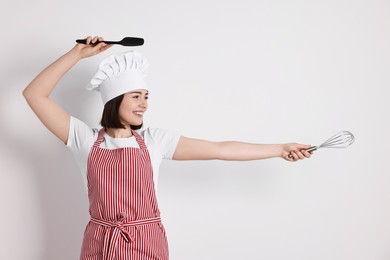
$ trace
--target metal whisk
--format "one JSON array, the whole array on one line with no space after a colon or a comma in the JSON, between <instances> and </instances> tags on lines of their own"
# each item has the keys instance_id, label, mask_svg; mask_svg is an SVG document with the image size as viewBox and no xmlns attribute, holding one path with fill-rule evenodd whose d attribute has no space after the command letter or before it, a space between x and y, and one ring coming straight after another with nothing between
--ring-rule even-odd
<instances>
[{"instance_id":1,"label":"metal whisk","mask_svg":"<svg viewBox=\"0 0 390 260\"><path fill-rule=\"evenodd\" d=\"M305 150L309 152L312 151L316 150L320 148L345 148L351 145L354 141L354 136L351 132L347 131L342 131L338 133L331 137L319 146L313 146ZM289 158L293 158L291 152L288 156Z\"/></svg>"}]
</instances>

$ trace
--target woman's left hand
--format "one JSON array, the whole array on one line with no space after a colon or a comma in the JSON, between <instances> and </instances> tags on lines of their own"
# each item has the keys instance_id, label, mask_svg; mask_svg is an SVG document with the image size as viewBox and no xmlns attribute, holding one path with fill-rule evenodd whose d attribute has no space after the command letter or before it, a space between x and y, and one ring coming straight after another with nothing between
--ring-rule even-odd
<instances>
[{"instance_id":1,"label":"woman's left hand","mask_svg":"<svg viewBox=\"0 0 390 260\"><path fill-rule=\"evenodd\" d=\"M308 152L304 149L307 149L312 146L308 145L306 145L294 143L289 143L287 144L283 144L282 147L282 152L281 157L286 160L292 162L293 162L304 159L305 158L310 158L310 157L313 152L314 151ZM292 156L292 158L289 157L290 153Z\"/></svg>"}]
</instances>

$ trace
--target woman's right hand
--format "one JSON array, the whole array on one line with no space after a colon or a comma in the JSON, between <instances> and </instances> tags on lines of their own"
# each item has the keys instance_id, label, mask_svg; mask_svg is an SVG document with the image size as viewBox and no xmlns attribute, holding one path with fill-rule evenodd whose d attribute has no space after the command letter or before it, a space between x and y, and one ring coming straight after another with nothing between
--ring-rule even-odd
<instances>
[{"instance_id":1,"label":"woman's right hand","mask_svg":"<svg viewBox=\"0 0 390 260\"><path fill-rule=\"evenodd\" d=\"M112 46L114 44L106 44L102 42L95 44L98 41L104 41L103 37L99 37L97 36L93 37L93 38L90 36L86 38L86 44L77 43L73 48L73 50L77 51L78 54L80 58L84 58L96 55L106 50ZM92 43L94 44L89 44Z\"/></svg>"}]
</instances>

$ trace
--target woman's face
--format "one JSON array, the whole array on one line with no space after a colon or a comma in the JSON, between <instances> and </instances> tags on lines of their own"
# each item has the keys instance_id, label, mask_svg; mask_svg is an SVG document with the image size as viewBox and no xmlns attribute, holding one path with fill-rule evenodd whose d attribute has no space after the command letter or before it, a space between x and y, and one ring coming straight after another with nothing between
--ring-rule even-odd
<instances>
[{"instance_id":1,"label":"woman's face","mask_svg":"<svg viewBox=\"0 0 390 260\"><path fill-rule=\"evenodd\" d=\"M119 108L119 118L123 124L128 126L131 125L141 125L143 122L143 115L146 111L148 106L147 98L148 100L148 91L144 89L138 89L124 94L124 96Z\"/></svg>"}]
</instances>

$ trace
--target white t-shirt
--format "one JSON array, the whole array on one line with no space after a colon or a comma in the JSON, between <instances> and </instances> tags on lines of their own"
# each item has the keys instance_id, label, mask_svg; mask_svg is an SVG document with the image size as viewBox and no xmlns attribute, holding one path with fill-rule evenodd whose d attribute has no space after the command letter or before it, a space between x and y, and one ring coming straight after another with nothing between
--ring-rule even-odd
<instances>
[{"instance_id":1,"label":"white t-shirt","mask_svg":"<svg viewBox=\"0 0 390 260\"><path fill-rule=\"evenodd\" d=\"M148 150L151 159L154 184L157 194L159 167L163 159L171 159L175 151L176 147L181 135L173 131L159 128L142 128L136 131L142 138ZM88 191L87 180L87 161L90 151L98 136L99 129L90 127L82 121L76 118L71 116L70 121L70 125L67 144L66 145L73 153L75 157L82 174L85 190ZM115 149L125 147L133 147L140 148L136 140L134 135L127 138L114 138L105 133L104 134L104 139L99 147L109 149Z\"/></svg>"}]
</instances>

